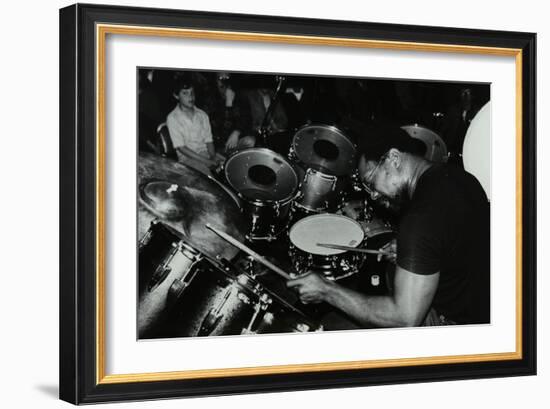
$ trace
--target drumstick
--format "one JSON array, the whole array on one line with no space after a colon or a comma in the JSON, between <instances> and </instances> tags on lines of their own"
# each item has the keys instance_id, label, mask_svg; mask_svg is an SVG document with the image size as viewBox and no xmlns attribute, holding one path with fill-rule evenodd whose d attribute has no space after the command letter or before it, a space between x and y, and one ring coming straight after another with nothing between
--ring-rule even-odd
<instances>
[{"instance_id":1,"label":"drumstick","mask_svg":"<svg viewBox=\"0 0 550 409\"><path fill-rule=\"evenodd\" d=\"M380 250L375 250L359 248L354 247L335 244L323 243L318 243L315 245L322 247L341 250L351 251L364 253L390 256L394 256L396 254L388 252Z\"/></svg>"},{"instance_id":2,"label":"drumstick","mask_svg":"<svg viewBox=\"0 0 550 409\"><path fill-rule=\"evenodd\" d=\"M241 250L248 254L252 257L257 261L264 265L282 277L287 280L291 280L290 275L280 268L270 262L262 256L255 252L251 249L228 234L215 228L207 223L205 226L225 240Z\"/></svg>"}]
</instances>

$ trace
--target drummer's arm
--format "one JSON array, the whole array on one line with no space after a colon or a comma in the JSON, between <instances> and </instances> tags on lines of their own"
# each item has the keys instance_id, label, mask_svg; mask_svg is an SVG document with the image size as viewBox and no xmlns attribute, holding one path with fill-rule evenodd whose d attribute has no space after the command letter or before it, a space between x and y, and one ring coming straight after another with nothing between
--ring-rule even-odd
<instances>
[{"instance_id":1,"label":"drummer's arm","mask_svg":"<svg viewBox=\"0 0 550 409\"><path fill-rule=\"evenodd\" d=\"M330 286L327 295L327 302L342 310L359 321L383 327L404 326L417 326L422 323L430 307L438 285L439 273L428 275L416 274L397 266L394 284L394 294L390 296L366 296L341 286Z\"/></svg>"},{"instance_id":2,"label":"drummer's arm","mask_svg":"<svg viewBox=\"0 0 550 409\"><path fill-rule=\"evenodd\" d=\"M394 285L394 294L390 296L369 296L342 286L313 274L290 281L288 285L297 289L302 300L306 302L316 302L325 301L344 312L361 323L383 327L416 326L421 324L432 302L439 280L439 273L427 275L416 274L397 266Z\"/></svg>"}]
</instances>

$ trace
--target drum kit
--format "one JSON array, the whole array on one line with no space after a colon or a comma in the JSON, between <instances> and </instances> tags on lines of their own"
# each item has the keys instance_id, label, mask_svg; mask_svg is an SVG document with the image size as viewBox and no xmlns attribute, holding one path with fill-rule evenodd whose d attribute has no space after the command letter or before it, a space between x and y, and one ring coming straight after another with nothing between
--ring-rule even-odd
<instances>
[{"instance_id":1,"label":"drum kit","mask_svg":"<svg viewBox=\"0 0 550 409\"><path fill-rule=\"evenodd\" d=\"M375 216L364 195L358 198L360 189L355 181L357 153L355 142L341 130L333 126L317 124L304 126L295 133L289 152L285 155L265 147L248 148L237 152L228 158L216 178L171 160L144 153L139 156L139 204L138 209L139 265L138 338L151 338L303 332L322 330L321 319L310 314L284 284L272 286L262 277L270 274L281 282L314 271L329 280L345 282L369 268L376 268L377 256L386 254L381 249L393 239L394 232L390 224Z\"/></svg>"}]
</instances>

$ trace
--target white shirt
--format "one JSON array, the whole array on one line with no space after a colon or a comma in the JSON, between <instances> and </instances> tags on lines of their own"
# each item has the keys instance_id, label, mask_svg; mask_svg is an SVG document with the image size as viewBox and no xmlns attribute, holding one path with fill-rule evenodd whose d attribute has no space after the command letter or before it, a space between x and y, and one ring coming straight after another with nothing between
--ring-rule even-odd
<instances>
[{"instance_id":1,"label":"white shirt","mask_svg":"<svg viewBox=\"0 0 550 409\"><path fill-rule=\"evenodd\" d=\"M178 105L168 114L166 122L174 148L182 147L184 146L199 154L208 156L207 143L213 142L210 123L208 115L201 109L195 107L192 115L187 114Z\"/></svg>"}]
</instances>

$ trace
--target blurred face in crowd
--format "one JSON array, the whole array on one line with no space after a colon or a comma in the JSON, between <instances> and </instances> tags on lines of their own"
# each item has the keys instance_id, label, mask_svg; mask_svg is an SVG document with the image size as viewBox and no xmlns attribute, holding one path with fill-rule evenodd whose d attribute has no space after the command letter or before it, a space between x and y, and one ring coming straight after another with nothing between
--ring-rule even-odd
<instances>
[{"instance_id":1,"label":"blurred face in crowd","mask_svg":"<svg viewBox=\"0 0 550 409\"><path fill-rule=\"evenodd\" d=\"M359 173L363 187L373 201L391 210L397 211L405 206L409 200L406 181L406 178L400 165L403 158L403 154L396 149L392 149L381 157L379 161L367 160L363 155L360 159L359 164Z\"/></svg>"},{"instance_id":2,"label":"blurred face in crowd","mask_svg":"<svg viewBox=\"0 0 550 409\"><path fill-rule=\"evenodd\" d=\"M176 99L177 99L180 106L189 109L193 109L195 105L195 94L194 90L191 86L190 88L184 88L180 89L178 93L174 95Z\"/></svg>"},{"instance_id":3,"label":"blurred face in crowd","mask_svg":"<svg viewBox=\"0 0 550 409\"><path fill-rule=\"evenodd\" d=\"M224 94L229 85L230 76L229 74L224 72L221 72L217 74L216 78L216 82L218 89L220 93Z\"/></svg>"},{"instance_id":4,"label":"blurred face in crowd","mask_svg":"<svg viewBox=\"0 0 550 409\"><path fill-rule=\"evenodd\" d=\"M461 106L465 109L471 109L472 101L472 91L470 88L466 88L461 91L460 95L461 101Z\"/></svg>"}]
</instances>

